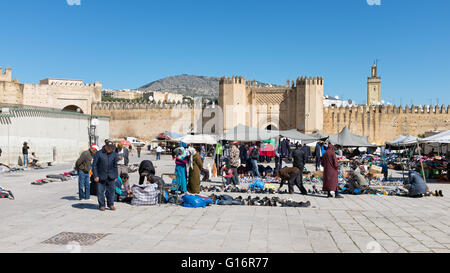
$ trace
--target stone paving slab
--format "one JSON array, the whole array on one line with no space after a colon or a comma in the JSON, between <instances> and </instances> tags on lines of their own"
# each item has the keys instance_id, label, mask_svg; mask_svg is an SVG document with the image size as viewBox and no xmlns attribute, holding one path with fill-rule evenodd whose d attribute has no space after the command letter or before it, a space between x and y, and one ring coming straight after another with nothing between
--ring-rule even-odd
<instances>
[{"instance_id":1,"label":"stone paving slab","mask_svg":"<svg viewBox=\"0 0 450 273\"><path fill-rule=\"evenodd\" d=\"M144 207L134 207L127 204L116 204L117 211L100 212L94 195L91 201L79 201L77 197L77 180L36 186L29 183L51 173L59 173L70 170L72 162L40 170L0 174L0 185L12 189L17 200L0 200L2 212L0 247L0 252L112 252L179 252L183 253L202 252L218 253L231 252L275 253L279 252L302 253L356 253L363 252L398 253L413 252L450 253L450 184L429 184L431 190L442 189L445 197L430 197L418 199L390 196L346 196L342 199L326 198L320 195L277 195L281 198L292 198L296 201L310 201L312 205L308 208L253 207L243 206L216 206L194 209L171 205ZM62 246L46 244L42 242L62 232L93 233L108 233L109 235L90 246L66 245ZM158 174L174 171L174 165L169 156L154 162ZM131 183L137 183L138 177L136 173L131 175ZM145 155L141 158L154 160L154 156ZM140 162L133 155L130 162ZM246 194L230 193L233 197Z\"/></svg>"}]
</instances>

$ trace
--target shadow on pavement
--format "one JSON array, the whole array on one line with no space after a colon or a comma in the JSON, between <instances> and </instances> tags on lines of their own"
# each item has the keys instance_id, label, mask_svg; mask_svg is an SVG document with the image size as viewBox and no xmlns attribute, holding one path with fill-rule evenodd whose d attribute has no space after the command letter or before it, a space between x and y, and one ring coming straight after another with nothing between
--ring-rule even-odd
<instances>
[{"instance_id":1,"label":"shadow on pavement","mask_svg":"<svg viewBox=\"0 0 450 273\"><path fill-rule=\"evenodd\" d=\"M72 196L67 196L60 198L64 200L75 201L79 201L79 198Z\"/></svg>"},{"instance_id":2,"label":"shadow on pavement","mask_svg":"<svg viewBox=\"0 0 450 273\"><path fill-rule=\"evenodd\" d=\"M99 208L97 204L77 203L79 204L73 204L72 206L73 208L82 209L87 209L98 210Z\"/></svg>"}]
</instances>

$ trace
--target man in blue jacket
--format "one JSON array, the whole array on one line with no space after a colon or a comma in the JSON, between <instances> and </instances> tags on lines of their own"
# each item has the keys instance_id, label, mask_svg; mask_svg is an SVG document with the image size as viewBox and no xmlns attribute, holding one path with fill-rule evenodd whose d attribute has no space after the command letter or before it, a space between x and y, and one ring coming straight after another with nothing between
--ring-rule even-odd
<instances>
[{"instance_id":1,"label":"man in blue jacket","mask_svg":"<svg viewBox=\"0 0 450 273\"><path fill-rule=\"evenodd\" d=\"M94 160L92 167L94 181L97 185L97 193L99 205L99 209L102 211L105 211L105 195L106 193L107 204L110 210L115 210L114 204L115 194L115 181L118 176L118 157L114 150L115 146L112 142L108 141L104 147L95 155Z\"/></svg>"}]
</instances>

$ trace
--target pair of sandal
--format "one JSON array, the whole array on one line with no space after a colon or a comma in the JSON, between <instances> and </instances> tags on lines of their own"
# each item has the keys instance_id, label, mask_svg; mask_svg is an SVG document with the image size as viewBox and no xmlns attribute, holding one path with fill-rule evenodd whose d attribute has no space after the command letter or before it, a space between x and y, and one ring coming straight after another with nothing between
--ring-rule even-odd
<instances>
[{"instance_id":1,"label":"pair of sandal","mask_svg":"<svg viewBox=\"0 0 450 273\"><path fill-rule=\"evenodd\" d=\"M41 185L49 183L49 182L44 179L40 179L42 180L37 180L37 181L30 183L33 185Z\"/></svg>"}]
</instances>

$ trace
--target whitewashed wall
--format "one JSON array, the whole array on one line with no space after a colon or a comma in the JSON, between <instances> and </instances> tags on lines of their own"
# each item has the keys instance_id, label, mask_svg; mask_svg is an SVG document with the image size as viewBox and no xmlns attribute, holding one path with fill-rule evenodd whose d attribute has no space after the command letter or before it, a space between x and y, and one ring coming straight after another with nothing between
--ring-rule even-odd
<instances>
[{"instance_id":1,"label":"whitewashed wall","mask_svg":"<svg viewBox=\"0 0 450 273\"><path fill-rule=\"evenodd\" d=\"M87 149L89 145L88 127L92 116L51 110L47 111L43 110L23 109L10 109L10 114L5 114L5 110L0 116L0 146L3 152L0 158L0 162L10 165L17 165L20 156L22 158L22 147L24 142L27 142L30 147L29 155L34 151L41 162L53 162L57 163L66 162L72 162L76 160L81 152ZM97 129L97 134L100 142L109 137L109 118L100 117Z\"/></svg>"}]
</instances>

